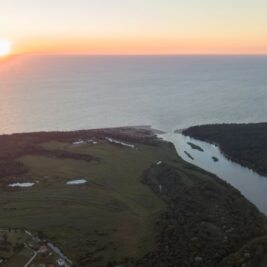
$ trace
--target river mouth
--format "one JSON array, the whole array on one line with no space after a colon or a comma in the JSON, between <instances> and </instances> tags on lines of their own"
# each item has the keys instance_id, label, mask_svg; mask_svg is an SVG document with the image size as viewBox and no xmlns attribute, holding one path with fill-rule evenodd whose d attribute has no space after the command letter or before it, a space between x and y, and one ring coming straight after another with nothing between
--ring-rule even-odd
<instances>
[{"instance_id":1,"label":"river mouth","mask_svg":"<svg viewBox=\"0 0 267 267\"><path fill-rule=\"evenodd\" d=\"M188 162L216 175L220 178L226 181L241 192L247 199L257 206L260 211L267 215L267 177L260 175L249 169L229 160L225 157L217 146L185 136L180 133L168 133L159 136L164 139L162 140L168 141L173 143L179 156ZM204 151L201 151L192 147L192 143L202 149Z\"/></svg>"}]
</instances>

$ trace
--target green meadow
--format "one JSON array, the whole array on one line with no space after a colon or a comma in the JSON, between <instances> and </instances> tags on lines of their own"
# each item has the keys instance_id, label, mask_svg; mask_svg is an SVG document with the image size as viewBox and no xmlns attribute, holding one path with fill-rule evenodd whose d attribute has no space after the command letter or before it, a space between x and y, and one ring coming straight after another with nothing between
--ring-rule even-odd
<instances>
[{"instance_id":1,"label":"green meadow","mask_svg":"<svg viewBox=\"0 0 267 267\"><path fill-rule=\"evenodd\" d=\"M0 196L0 228L25 228L36 232L40 232L62 249L67 256L77 263L90 262L106 262L110 260L120 260L126 257L140 257L150 250L155 244L155 220L165 207L162 201L145 185L141 181L143 172L158 161L172 161L176 159L176 151L166 143L161 142L157 145L136 144L135 148L124 147L102 140L95 144L84 144L75 146L71 143L67 143L52 141L40 145L47 150L61 150L81 154L90 154L99 160L88 162L82 160L64 159L55 157L39 155L24 155L17 160L25 165L29 171L19 180L28 181L39 181L33 187L8 190L2 189ZM87 179L87 183L83 185L66 185L67 181L80 178Z\"/></svg>"}]
</instances>

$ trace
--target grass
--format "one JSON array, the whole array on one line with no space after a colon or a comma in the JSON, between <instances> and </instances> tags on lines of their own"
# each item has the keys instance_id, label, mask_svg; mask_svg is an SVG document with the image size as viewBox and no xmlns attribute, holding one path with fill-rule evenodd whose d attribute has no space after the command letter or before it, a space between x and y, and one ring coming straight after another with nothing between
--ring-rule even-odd
<instances>
[{"instance_id":1,"label":"grass","mask_svg":"<svg viewBox=\"0 0 267 267\"><path fill-rule=\"evenodd\" d=\"M217 157L213 156L212 158L214 162L218 162L219 160Z\"/></svg>"},{"instance_id":2,"label":"grass","mask_svg":"<svg viewBox=\"0 0 267 267\"><path fill-rule=\"evenodd\" d=\"M10 259L5 263L4 267L15 266L21 266L26 263L31 254L31 251L27 248L24 247L24 243L29 241L29 236L23 231L19 230L13 231L15 230L8 230L2 229L0 232L1 239L0 244L1 244L0 253L0 258ZM22 249L14 250L15 245L19 245L23 248ZM3 239L3 236L5 236L5 239Z\"/></svg>"},{"instance_id":3,"label":"grass","mask_svg":"<svg viewBox=\"0 0 267 267\"><path fill-rule=\"evenodd\" d=\"M192 148L192 149L197 150L201 152L204 152L203 148L202 148L199 146L191 142L186 143Z\"/></svg>"},{"instance_id":4,"label":"grass","mask_svg":"<svg viewBox=\"0 0 267 267\"><path fill-rule=\"evenodd\" d=\"M20 251L8 261L4 264L4 267L5 267L24 266L26 264L33 254L33 252L28 248L24 248Z\"/></svg>"},{"instance_id":5,"label":"grass","mask_svg":"<svg viewBox=\"0 0 267 267\"><path fill-rule=\"evenodd\" d=\"M176 158L175 150L167 144L161 143L157 146L152 146L136 144L136 149L128 148L102 141L95 145L89 144L78 146L54 141L43 144L46 149L60 149L74 153L87 154L98 157L100 161L85 162L81 160L63 159L33 155L25 155L18 159L31 170L22 179L27 180L40 181L35 187L15 190L11 192L2 191L0 195L1 209L0 227L21 228L26 228L33 231L41 231L61 248L66 255L82 266L83 262L90 262L92 266L112 260L120 260L126 257L139 257L152 249L155 243L155 221L165 207L162 201L146 186L140 182L143 173L150 165L159 161L173 162ZM66 185L66 181L80 177L88 179L87 185L75 186Z\"/></svg>"},{"instance_id":6,"label":"grass","mask_svg":"<svg viewBox=\"0 0 267 267\"><path fill-rule=\"evenodd\" d=\"M194 159L191 155L191 154L186 151L183 152L192 160L194 160Z\"/></svg>"}]
</instances>

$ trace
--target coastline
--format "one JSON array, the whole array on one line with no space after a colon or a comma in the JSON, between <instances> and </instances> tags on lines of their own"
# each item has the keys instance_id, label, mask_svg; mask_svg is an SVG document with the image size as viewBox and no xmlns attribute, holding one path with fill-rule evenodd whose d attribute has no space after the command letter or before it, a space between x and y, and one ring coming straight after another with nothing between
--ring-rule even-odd
<instances>
[{"instance_id":1,"label":"coastline","mask_svg":"<svg viewBox=\"0 0 267 267\"><path fill-rule=\"evenodd\" d=\"M265 132L267 125L267 123L250 123L242 124L233 123L229 124L215 124L199 125L190 127L182 130L182 134L207 143L214 145L219 148L222 154L229 160L249 169L262 176L267 177L266 169L263 162L261 166L257 160L253 161L253 159L249 154L244 158L241 153L237 153L233 150L231 151L231 146L226 142L234 142L238 143L240 149L248 150L249 148L244 142L240 144L240 138L244 139L248 144L254 139L255 147L250 147L250 150L257 149L262 155L265 148L261 148L261 146L257 140L258 131ZM227 134L228 138L224 140L220 136L225 137L223 136ZM228 127L230 132L228 133L225 132ZM238 134L239 128L241 132L239 136ZM213 133L208 133L212 129ZM221 131L220 135L218 133L219 129ZM252 133L252 129L256 128ZM241 136L244 134L249 136ZM232 136L228 134L234 134ZM237 147L233 149L237 149ZM254 134L254 136L251 135Z\"/></svg>"},{"instance_id":2,"label":"coastline","mask_svg":"<svg viewBox=\"0 0 267 267\"><path fill-rule=\"evenodd\" d=\"M35 199L34 203L52 204L49 209L61 209L67 212L57 216L53 213L44 216L52 216L53 220L52 229L37 225L48 237L52 236L52 242L59 245L60 249L76 264L90 264L90 266L105 266L111 251L116 247L122 256L113 255L110 259L127 266L159 266L168 262L173 265L177 263L195 265L200 263L208 267L218 266L220 262L229 260L233 252L239 255L243 262L249 264L263 255L245 258L240 251L244 245L249 252L253 248L247 241L252 240L256 247L260 246L256 237L261 236L265 245L267 231L266 218L257 208L241 195L239 191L213 174L184 161L178 154L173 143L163 140L148 126L140 126L136 128L128 127L110 128L64 132L45 132L0 136L0 140L6 145L0 153L8 159L7 163L19 161L26 166L26 174L15 174L2 179L2 183L8 182L15 177L37 177L39 181L34 188L11 188L1 187L3 197L7 196L12 205L16 205L16 195L20 196L20 205L28 206L28 199ZM77 240L86 244L92 237L96 240L103 240L101 244L93 244L89 251L81 249L84 253L82 257L69 248L69 243ZM72 177L77 171L77 177L87 177L88 183L72 187L64 185L69 179L68 166L76 167L71 172ZM108 231L105 225L107 214L113 218L124 215L120 220L136 234L132 237L126 234L123 228L115 221ZM101 223L88 220L91 229L81 221L79 211L82 207L91 217L106 219ZM75 214L75 223L81 225L78 231L69 231L75 226L71 224L65 229L62 225L62 215L67 222ZM0 207L2 214L12 213L17 220L17 224L24 225L23 217L15 217L19 210L6 210ZM0 223L12 226L12 222L5 215ZM34 209L30 208L27 216L34 222ZM70 236L61 237L60 231L70 232ZM61 176L57 171L59 165L61 170L68 169ZM113 241L107 245L106 237ZM108 161L110 165L106 171L105 166ZM133 245L137 252L132 255ZM118 180L118 169L122 178ZM149 243L142 243L145 237ZM112 198L105 200L110 193ZM145 246L141 252L139 246ZM94 168L93 176L89 175ZM110 138L117 142L109 142ZM124 250L128 245L128 251ZM128 257L127 261L122 257Z\"/></svg>"}]
</instances>

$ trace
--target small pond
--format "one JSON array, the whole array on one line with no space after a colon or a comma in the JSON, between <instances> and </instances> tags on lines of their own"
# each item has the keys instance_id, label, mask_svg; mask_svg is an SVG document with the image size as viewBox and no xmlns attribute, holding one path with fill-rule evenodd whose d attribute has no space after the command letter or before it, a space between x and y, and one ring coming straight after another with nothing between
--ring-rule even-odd
<instances>
[{"instance_id":1,"label":"small pond","mask_svg":"<svg viewBox=\"0 0 267 267\"><path fill-rule=\"evenodd\" d=\"M10 187L23 187L21 188L31 187L35 185L35 183L29 182L16 182L18 183L14 183L7 185Z\"/></svg>"},{"instance_id":2,"label":"small pond","mask_svg":"<svg viewBox=\"0 0 267 267\"><path fill-rule=\"evenodd\" d=\"M67 185L79 185L86 184L88 181L85 179L77 179L73 180L66 182Z\"/></svg>"}]
</instances>

